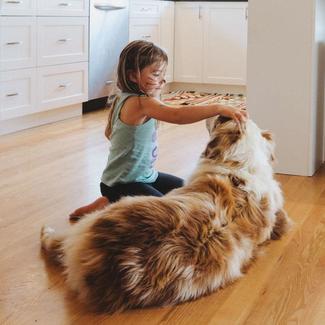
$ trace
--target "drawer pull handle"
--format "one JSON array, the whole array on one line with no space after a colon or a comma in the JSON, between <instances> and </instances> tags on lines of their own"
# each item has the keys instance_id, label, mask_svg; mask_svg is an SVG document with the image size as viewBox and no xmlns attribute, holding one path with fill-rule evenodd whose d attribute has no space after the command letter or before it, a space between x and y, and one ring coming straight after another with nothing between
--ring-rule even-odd
<instances>
[{"instance_id":1,"label":"drawer pull handle","mask_svg":"<svg viewBox=\"0 0 325 325\"><path fill-rule=\"evenodd\" d=\"M104 83L107 85L113 84L114 82L115 81L108 80Z\"/></svg>"},{"instance_id":2,"label":"drawer pull handle","mask_svg":"<svg viewBox=\"0 0 325 325\"><path fill-rule=\"evenodd\" d=\"M60 3L57 5L65 7L71 6L71 3Z\"/></svg>"},{"instance_id":3,"label":"drawer pull handle","mask_svg":"<svg viewBox=\"0 0 325 325\"><path fill-rule=\"evenodd\" d=\"M109 11L114 10L119 10L124 9L127 7L125 6L119 6L108 4L94 4L94 7L99 10Z\"/></svg>"},{"instance_id":4,"label":"drawer pull handle","mask_svg":"<svg viewBox=\"0 0 325 325\"><path fill-rule=\"evenodd\" d=\"M143 35L142 37L143 39L147 39L151 38L151 35Z\"/></svg>"},{"instance_id":5,"label":"drawer pull handle","mask_svg":"<svg viewBox=\"0 0 325 325\"><path fill-rule=\"evenodd\" d=\"M18 93L12 93L5 95L8 97L12 97L17 96L20 94Z\"/></svg>"},{"instance_id":6,"label":"drawer pull handle","mask_svg":"<svg viewBox=\"0 0 325 325\"><path fill-rule=\"evenodd\" d=\"M72 83L64 83L66 84L61 84L60 83L59 88L64 88L64 89L72 85L70 84Z\"/></svg>"},{"instance_id":7,"label":"drawer pull handle","mask_svg":"<svg viewBox=\"0 0 325 325\"><path fill-rule=\"evenodd\" d=\"M151 10L151 8L143 8L143 7L139 10L141 11L145 11L146 12Z\"/></svg>"},{"instance_id":8,"label":"drawer pull handle","mask_svg":"<svg viewBox=\"0 0 325 325\"><path fill-rule=\"evenodd\" d=\"M7 42L6 45L20 45L23 43L20 41L16 41L12 42Z\"/></svg>"},{"instance_id":9,"label":"drawer pull handle","mask_svg":"<svg viewBox=\"0 0 325 325\"><path fill-rule=\"evenodd\" d=\"M67 42L72 40L69 38L65 38L67 39L59 39L58 42Z\"/></svg>"},{"instance_id":10,"label":"drawer pull handle","mask_svg":"<svg viewBox=\"0 0 325 325\"><path fill-rule=\"evenodd\" d=\"M23 1L9 0L7 1L6 2L6 3L11 4L22 4L23 2Z\"/></svg>"}]
</instances>

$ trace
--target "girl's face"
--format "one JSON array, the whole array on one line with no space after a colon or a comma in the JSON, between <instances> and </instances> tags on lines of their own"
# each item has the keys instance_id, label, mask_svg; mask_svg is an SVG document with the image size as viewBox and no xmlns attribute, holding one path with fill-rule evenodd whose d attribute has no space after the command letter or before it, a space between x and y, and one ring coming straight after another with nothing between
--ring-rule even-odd
<instances>
[{"instance_id":1,"label":"girl's face","mask_svg":"<svg viewBox=\"0 0 325 325\"><path fill-rule=\"evenodd\" d=\"M135 80L131 80L138 83L141 92L142 90L145 94L152 95L156 94L157 92L161 90L165 83L164 76L165 78L166 69L167 65L163 63L154 63L142 69L138 74L139 75L133 76Z\"/></svg>"}]
</instances>

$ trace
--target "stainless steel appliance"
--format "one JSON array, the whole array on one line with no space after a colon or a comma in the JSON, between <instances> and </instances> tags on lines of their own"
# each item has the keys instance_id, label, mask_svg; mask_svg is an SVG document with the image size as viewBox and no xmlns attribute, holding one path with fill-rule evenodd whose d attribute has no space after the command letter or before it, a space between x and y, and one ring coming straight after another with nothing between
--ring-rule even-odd
<instances>
[{"instance_id":1,"label":"stainless steel appliance","mask_svg":"<svg viewBox=\"0 0 325 325\"><path fill-rule=\"evenodd\" d=\"M89 101L83 104L83 110L85 112L104 107L106 103L108 96L114 92L116 80L116 73L119 55L122 50L128 42L129 35L128 16L128 9L129 5L128 0L90 0L90 19L89 32L90 38L89 42L90 46L89 51Z\"/></svg>"}]
</instances>

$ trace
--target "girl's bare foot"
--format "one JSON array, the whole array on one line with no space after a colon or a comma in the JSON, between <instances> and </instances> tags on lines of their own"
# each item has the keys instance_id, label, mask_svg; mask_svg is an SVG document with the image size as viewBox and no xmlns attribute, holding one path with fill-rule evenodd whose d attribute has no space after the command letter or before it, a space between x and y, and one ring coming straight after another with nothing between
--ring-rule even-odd
<instances>
[{"instance_id":1,"label":"girl's bare foot","mask_svg":"<svg viewBox=\"0 0 325 325\"><path fill-rule=\"evenodd\" d=\"M70 221L77 221L83 217L85 215L94 211L103 209L105 206L109 204L109 202L107 198L102 196L90 204L79 208L77 209L69 215L69 216Z\"/></svg>"}]
</instances>

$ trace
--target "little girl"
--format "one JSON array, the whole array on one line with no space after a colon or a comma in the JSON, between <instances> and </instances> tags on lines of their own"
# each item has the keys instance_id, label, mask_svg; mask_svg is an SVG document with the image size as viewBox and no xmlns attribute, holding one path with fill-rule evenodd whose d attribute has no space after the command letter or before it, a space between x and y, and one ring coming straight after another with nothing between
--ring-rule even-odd
<instances>
[{"instance_id":1,"label":"little girl","mask_svg":"<svg viewBox=\"0 0 325 325\"><path fill-rule=\"evenodd\" d=\"M164 77L168 61L167 55L162 49L150 42L144 41L133 41L126 46L121 53L118 66L118 74L117 85L121 92L116 98L111 108L105 134L111 141L111 146L107 164L103 172L100 185L102 196L92 203L76 210L70 215L70 220L76 220L85 214L103 208L109 203L117 202L121 197L128 196L143 195L162 196L170 191L183 185L183 180L177 177L156 171L153 166L157 156L157 121L161 121L178 124L187 124L199 121L219 114L235 119L239 124L247 118L245 107L237 108L217 104L171 107L166 105L159 100L161 90L165 82Z\"/></svg>"}]
</instances>

